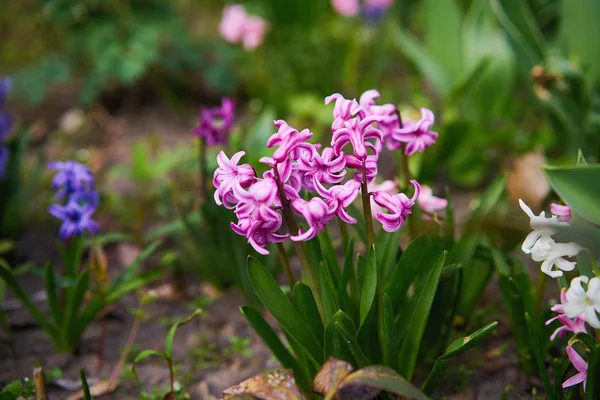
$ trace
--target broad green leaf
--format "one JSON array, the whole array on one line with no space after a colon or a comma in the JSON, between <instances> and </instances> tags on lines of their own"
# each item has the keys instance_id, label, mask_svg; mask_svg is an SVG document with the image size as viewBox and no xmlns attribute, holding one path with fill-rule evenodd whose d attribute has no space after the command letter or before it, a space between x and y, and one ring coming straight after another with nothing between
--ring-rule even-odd
<instances>
[{"instance_id":1,"label":"broad green leaf","mask_svg":"<svg viewBox=\"0 0 600 400\"><path fill-rule=\"evenodd\" d=\"M56 339L60 336L58 329L46 319L46 318L33 303L27 294L18 283L10 270L1 265L0 266L0 278L2 278L27 310L36 322L51 338Z\"/></svg>"},{"instance_id":2,"label":"broad green leaf","mask_svg":"<svg viewBox=\"0 0 600 400\"><path fill-rule=\"evenodd\" d=\"M382 333L382 351L384 364L392 368L396 368L398 361L398 355L399 343L396 329L394 309L390 299L388 295L384 293L383 300L382 325L381 329Z\"/></svg>"},{"instance_id":3,"label":"broad green leaf","mask_svg":"<svg viewBox=\"0 0 600 400\"><path fill-rule=\"evenodd\" d=\"M368 387L381 390L398 396L404 398L418 400L428 400L429 398L417 388L390 368L385 366L371 366L349 374L338 386L339 390L345 392L352 388L356 388L358 393L362 393L361 387ZM332 395L325 398L332 399Z\"/></svg>"},{"instance_id":4,"label":"broad green leaf","mask_svg":"<svg viewBox=\"0 0 600 400\"><path fill-rule=\"evenodd\" d=\"M592 165L585 167L545 167L544 170L554 191L561 197L563 201L571 207L573 213L577 214L581 217L596 225L600 225L600 192L600 165Z\"/></svg>"},{"instance_id":5,"label":"broad green leaf","mask_svg":"<svg viewBox=\"0 0 600 400\"><path fill-rule=\"evenodd\" d=\"M378 250L377 263L382 279L384 282L393 270L396 263L399 247L400 230L392 233L386 232L385 230L381 229L376 239L375 248L380 249Z\"/></svg>"},{"instance_id":6,"label":"broad green leaf","mask_svg":"<svg viewBox=\"0 0 600 400\"><path fill-rule=\"evenodd\" d=\"M154 356L159 357L165 360L168 360L165 356L165 354L155 350L148 349L141 352L137 355L133 362L132 368L132 372L138 382L139 382L139 378L137 374L136 368L136 364L141 361L149 357Z\"/></svg>"},{"instance_id":7,"label":"broad green leaf","mask_svg":"<svg viewBox=\"0 0 600 400\"><path fill-rule=\"evenodd\" d=\"M590 349L588 360L588 375L586 388L585 393L585 400L594 400L600 398L600 379L596 378L600 376L600 344L596 343L596 345Z\"/></svg>"},{"instance_id":8,"label":"broad green leaf","mask_svg":"<svg viewBox=\"0 0 600 400\"><path fill-rule=\"evenodd\" d=\"M476 207L470 214L466 224L465 231L477 232L485 216L492 211L500 199L506 187L507 175L505 174L496 179L486 190L481 196Z\"/></svg>"},{"instance_id":9,"label":"broad green leaf","mask_svg":"<svg viewBox=\"0 0 600 400\"><path fill-rule=\"evenodd\" d=\"M331 279L323 262L321 262L319 272L320 286L322 294L323 302L323 306L325 313L325 320L328 321L340 308L336 298L335 293Z\"/></svg>"},{"instance_id":10,"label":"broad green leaf","mask_svg":"<svg viewBox=\"0 0 600 400\"><path fill-rule=\"evenodd\" d=\"M427 52L436 62L446 70L448 76L454 79L463 71L462 58L462 37L461 33L462 17L462 12L454 0L448 0L440 2L435 0L425 0L424 4L425 18L425 37Z\"/></svg>"},{"instance_id":11,"label":"broad green leaf","mask_svg":"<svg viewBox=\"0 0 600 400\"><path fill-rule=\"evenodd\" d=\"M19 395L23 393L24 389L23 382L20 380L15 380L3 386L1 393L11 393L15 395Z\"/></svg>"},{"instance_id":12,"label":"broad green leaf","mask_svg":"<svg viewBox=\"0 0 600 400\"><path fill-rule=\"evenodd\" d=\"M189 317L182 321L179 321L172 325L166 337L164 346L165 350L164 353L167 359L172 360L172 349L174 337L176 332L177 328L186 324L192 321L195 317L203 312L201 309L196 309Z\"/></svg>"},{"instance_id":13,"label":"broad green leaf","mask_svg":"<svg viewBox=\"0 0 600 400\"><path fill-rule=\"evenodd\" d=\"M451 359L469 350L478 344L486 338L496 329L498 322L492 322L468 336L457 339L449 345L446 351L442 356L438 357L424 384L422 385L421 389L424 393L431 394L441 378Z\"/></svg>"},{"instance_id":14,"label":"broad green leaf","mask_svg":"<svg viewBox=\"0 0 600 400\"><path fill-rule=\"evenodd\" d=\"M423 45L409 33L404 31L401 27L395 25L394 30L391 34L395 44L405 56L415 64L424 78L430 81L437 93L442 96L445 96L449 89L452 81L445 69L433 59Z\"/></svg>"},{"instance_id":15,"label":"broad green leaf","mask_svg":"<svg viewBox=\"0 0 600 400\"><path fill-rule=\"evenodd\" d=\"M293 289L293 303L295 307L308 323L315 336L316 336L321 342L324 336L324 329L323 322L319 314L316 302L310 288L305 284L298 282Z\"/></svg>"},{"instance_id":16,"label":"broad green leaf","mask_svg":"<svg viewBox=\"0 0 600 400\"><path fill-rule=\"evenodd\" d=\"M357 290L354 286L355 281L354 266L354 247L353 240L351 237L345 250L345 255L341 280L337 290L337 297L341 308L348 311L349 315L354 316L354 312L356 309L350 299L348 294L349 286L354 295Z\"/></svg>"},{"instance_id":17,"label":"broad green leaf","mask_svg":"<svg viewBox=\"0 0 600 400\"><path fill-rule=\"evenodd\" d=\"M338 325L343 325L348 332L355 332L355 328L353 323L349 317L341 310L337 312L329 319L325 329L325 359L332 357L341 360L346 361L350 363L354 363L354 358L345 340L339 332Z\"/></svg>"},{"instance_id":18,"label":"broad green leaf","mask_svg":"<svg viewBox=\"0 0 600 400\"><path fill-rule=\"evenodd\" d=\"M377 289L378 280L377 277L377 261L374 247L371 247L368 254L367 260L365 277L361 293L360 308L360 325L362 325L374 302Z\"/></svg>"},{"instance_id":19,"label":"broad green leaf","mask_svg":"<svg viewBox=\"0 0 600 400\"><path fill-rule=\"evenodd\" d=\"M407 290L419 274L424 272L426 267L422 262L426 257L429 251L429 240L427 236L423 234L413 240L406 248L391 274L384 285L384 293L388 294L392 303L398 308L405 300Z\"/></svg>"},{"instance_id":20,"label":"broad green leaf","mask_svg":"<svg viewBox=\"0 0 600 400\"><path fill-rule=\"evenodd\" d=\"M48 307L53 320L54 326L61 326L62 322L62 315L59 304L58 299L56 288L56 283L54 271L52 265L49 263L47 263L44 273L44 277L46 294Z\"/></svg>"},{"instance_id":21,"label":"broad green leaf","mask_svg":"<svg viewBox=\"0 0 600 400\"><path fill-rule=\"evenodd\" d=\"M314 334L305 320L295 308L265 267L257 260L249 256L247 265L249 277L252 285L258 297L266 308L269 310L275 319L288 334L296 339L298 343L313 359L319 365L324 361L323 357L321 344Z\"/></svg>"},{"instance_id":22,"label":"broad green leaf","mask_svg":"<svg viewBox=\"0 0 600 400\"><path fill-rule=\"evenodd\" d=\"M421 292L416 294L417 300L414 308L405 321L406 325L411 328L406 330L400 351L400 358L399 371L407 380L411 380L422 338L430 311L437 289L440 276L447 254L445 251L432 266L428 274L426 282Z\"/></svg>"},{"instance_id":23,"label":"broad green leaf","mask_svg":"<svg viewBox=\"0 0 600 400\"><path fill-rule=\"evenodd\" d=\"M510 36L514 45L523 53L527 60L527 70L538 64L544 59L547 45L539 26L527 2L504 0L493 0L491 3L493 10L498 20Z\"/></svg>"},{"instance_id":24,"label":"broad green leaf","mask_svg":"<svg viewBox=\"0 0 600 400\"><path fill-rule=\"evenodd\" d=\"M360 367L364 367L370 365L370 362L364 354L356 338L356 332L353 324L351 320L348 316L346 315L334 324L336 330L347 345L355 360L357 365ZM341 310L340 313L344 313Z\"/></svg>"}]
</instances>

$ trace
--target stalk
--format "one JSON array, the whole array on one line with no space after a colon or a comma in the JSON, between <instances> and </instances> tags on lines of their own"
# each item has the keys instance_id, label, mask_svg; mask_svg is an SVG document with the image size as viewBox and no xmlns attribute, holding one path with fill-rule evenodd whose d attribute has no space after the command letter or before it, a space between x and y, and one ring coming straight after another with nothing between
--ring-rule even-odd
<instances>
[{"instance_id":1,"label":"stalk","mask_svg":"<svg viewBox=\"0 0 600 400\"><path fill-rule=\"evenodd\" d=\"M366 161L363 161L363 178L361 182L361 190L363 210L365 220L365 224L367 236L368 248L370 248L374 243L374 230L372 214L371 209L370 199L368 191L367 178L366 165Z\"/></svg>"},{"instance_id":2,"label":"stalk","mask_svg":"<svg viewBox=\"0 0 600 400\"><path fill-rule=\"evenodd\" d=\"M543 300L547 279L547 275L544 273L540 273L535 288L535 298L536 314L536 318L541 313Z\"/></svg>"},{"instance_id":3,"label":"stalk","mask_svg":"<svg viewBox=\"0 0 600 400\"><path fill-rule=\"evenodd\" d=\"M302 275L307 276L308 284L312 291L319 311L323 319L324 317L324 313L323 302L321 294L319 280L312 270L309 257L303 243L299 242L293 241L297 255L299 259L301 266ZM273 169L275 177L278 193L282 207L282 213L290 232L295 235L297 235L299 231L290 203L291 203L287 197L284 190L279 173L276 167Z\"/></svg>"},{"instance_id":4,"label":"stalk","mask_svg":"<svg viewBox=\"0 0 600 400\"><path fill-rule=\"evenodd\" d=\"M283 268L288 280L289 284L290 290L292 290L296 282L297 282L294 276L290 266L289 260L286 253L283 245L278 242L276 244L280 258L282 262Z\"/></svg>"},{"instance_id":5,"label":"stalk","mask_svg":"<svg viewBox=\"0 0 600 400\"><path fill-rule=\"evenodd\" d=\"M346 251L349 242L349 238L347 224L342 220L338 217L338 221L339 225L340 233L342 239L342 243L344 251Z\"/></svg>"}]
</instances>

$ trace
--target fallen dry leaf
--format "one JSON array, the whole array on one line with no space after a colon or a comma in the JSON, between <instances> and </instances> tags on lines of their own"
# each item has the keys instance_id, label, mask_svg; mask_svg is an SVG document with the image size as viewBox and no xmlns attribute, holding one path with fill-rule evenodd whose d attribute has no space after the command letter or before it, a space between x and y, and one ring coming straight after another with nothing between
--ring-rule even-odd
<instances>
[{"instance_id":1,"label":"fallen dry leaf","mask_svg":"<svg viewBox=\"0 0 600 400\"><path fill-rule=\"evenodd\" d=\"M90 386L90 393L93 398L103 396L111 393L115 391L118 386L118 382L115 380L104 380ZM67 400L80 400L85 397L82 390L68 397Z\"/></svg>"},{"instance_id":2,"label":"fallen dry leaf","mask_svg":"<svg viewBox=\"0 0 600 400\"><path fill-rule=\"evenodd\" d=\"M533 153L528 153L514 160L513 164L508 176L507 189L511 198L515 203L520 199L535 209L540 209L543 201L550 192L550 186L541 168L545 163L545 156L540 152Z\"/></svg>"},{"instance_id":3,"label":"fallen dry leaf","mask_svg":"<svg viewBox=\"0 0 600 400\"><path fill-rule=\"evenodd\" d=\"M223 398L226 399L236 395L248 394L262 400L301 400L302 396L295 383L292 370L282 369L278 369L259 375L255 376L237 385L231 387L223 391Z\"/></svg>"},{"instance_id":4,"label":"fallen dry leaf","mask_svg":"<svg viewBox=\"0 0 600 400\"><path fill-rule=\"evenodd\" d=\"M352 365L344 361L333 358L329 358L316 375L313 382L313 391L324 395L328 393L332 388L337 387L338 383L351 372L353 371Z\"/></svg>"}]
</instances>

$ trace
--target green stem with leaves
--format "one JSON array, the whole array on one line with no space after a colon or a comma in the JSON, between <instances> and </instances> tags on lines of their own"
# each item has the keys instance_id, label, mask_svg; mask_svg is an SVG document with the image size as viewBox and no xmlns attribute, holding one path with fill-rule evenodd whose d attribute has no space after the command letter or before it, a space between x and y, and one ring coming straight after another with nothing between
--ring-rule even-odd
<instances>
[{"instance_id":1,"label":"green stem with leaves","mask_svg":"<svg viewBox=\"0 0 600 400\"><path fill-rule=\"evenodd\" d=\"M301 266L302 275L306 276L308 284L312 291L319 311L322 318L325 316L322 296L321 294L319 281L311 266L309 256L303 243L294 241L296 253L300 262ZM281 204L281 211L291 234L297 235L299 231L291 206L291 202L286 196L277 167L273 169L277 186L278 194Z\"/></svg>"},{"instance_id":2,"label":"green stem with leaves","mask_svg":"<svg viewBox=\"0 0 600 400\"><path fill-rule=\"evenodd\" d=\"M297 282L294 276L283 244L278 242L276 244L280 258L282 263L283 269L287 277L289 284L290 290L292 290L296 282Z\"/></svg>"}]
</instances>

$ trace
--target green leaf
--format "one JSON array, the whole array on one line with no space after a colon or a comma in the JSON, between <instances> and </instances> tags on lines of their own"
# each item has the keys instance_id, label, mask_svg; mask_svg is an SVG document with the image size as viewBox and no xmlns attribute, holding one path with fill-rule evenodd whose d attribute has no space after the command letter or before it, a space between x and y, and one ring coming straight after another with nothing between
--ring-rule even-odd
<instances>
[{"instance_id":1,"label":"green leaf","mask_svg":"<svg viewBox=\"0 0 600 400\"><path fill-rule=\"evenodd\" d=\"M18 283L10 270L0 264L0 278L2 278L27 310L36 322L54 341L59 338L60 334L57 328L51 323L45 317L33 303L27 294Z\"/></svg>"},{"instance_id":2,"label":"green leaf","mask_svg":"<svg viewBox=\"0 0 600 400\"><path fill-rule=\"evenodd\" d=\"M166 358L170 360L172 359L172 349L174 337L176 332L177 328L186 324L192 321L195 317L203 312L201 309L196 309L189 317L182 321L177 322L173 324L168 333L166 337L164 346L165 350L164 353Z\"/></svg>"},{"instance_id":3,"label":"green leaf","mask_svg":"<svg viewBox=\"0 0 600 400\"><path fill-rule=\"evenodd\" d=\"M364 354L356 338L356 333L354 325L349 317L341 311L337 312L343 314L334 325L335 330L340 336L348 347L355 360L356 364L360 367L364 367L370 365L371 363Z\"/></svg>"},{"instance_id":4,"label":"green leaf","mask_svg":"<svg viewBox=\"0 0 600 400\"><path fill-rule=\"evenodd\" d=\"M295 284L293 291L293 303L295 307L308 323L315 336L321 341L324 336L324 329L323 322L319 314L316 302L310 288L305 284L300 282Z\"/></svg>"},{"instance_id":5,"label":"green leaf","mask_svg":"<svg viewBox=\"0 0 600 400\"><path fill-rule=\"evenodd\" d=\"M432 266L426 280L426 283L420 293L416 294L417 298L416 304L406 320L406 325L411 328L406 330L400 351L400 359L399 372L407 379L411 381L420 345L430 311L437 289L441 272L446 258L447 253L445 251Z\"/></svg>"},{"instance_id":6,"label":"green leaf","mask_svg":"<svg viewBox=\"0 0 600 400\"><path fill-rule=\"evenodd\" d=\"M349 374L338 386L339 390L347 390L352 387L356 387L360 392L360 388L365 386L388 392L404 398L418 400L428 400L429 398L423 393L389 367L381 366L371 366Z\"/></svg>"},{"instance_id":7,"label":"green leaf","mask_svg":"<svg viewBox=\"0 0 600 400\"><path fill-rule=\"evenodd\" d=\"M355 332L355 328L352 321L343 311L339 310L328 321L325 331L325 344L324 348L325 354L324 353L325 359L332 357L341 360L346 361L350 363L354 363L353 356L348 345L340 333L337 325L345 326L345 329L349 332Z\"/></svg>"},{"instance_id":8,"label":"green leaf","mask_svg":"<svg viewBox=\"0 0 600 400\"><path fill-rule=\"evenodd\" d=\"M600 380L596 378L600 376L600 346L597 342L594 347L590 348L588 359L588 375L586 388L585 395L585 400L592 400L600 398Z\"/></svg>"},{"instance_id":9,"label":"green leaf","mask_svg":"<svg viewBox=\"0 0 600 400\"><path fill-rule=\"evenodd\" d=\"M386 232L382 228L376 238L375 248L379 249L377 258L378 266L382 280L385 281L393 270L396 263L397 257L399 250L399 246L400 230L392 233Z\"/></svg>"},{"instance_id":10,"label":"green leaf","mask_svg":"<svg viewBox=\"0 0 600 400\"><path fill-rule=\"evenodd\" d=\"M159 357L167 361L169 361L168 360L165 355L165 354L155 350L148 349L143 351L138 354L134 360L132 367L132 372L138 382L139 382L139 378L137 374L136 368L136 364L141 361L151 356L154 356Z\"/></svg>"},{"instance_id":11,"label":"green leaf","mask_svg":"<svg viewBox=\"0 0 600 400\"><path fill-rule=\"evenodd\" d=\"M585 167L545 167L544 170L554 191L558 194L565 203L569 205L574 213L594 224L600 225L600 204L597 199L600 199L600 185L598 185L600 178L600 165L593 165Z\"/></svg>"},{"instance_id":12,"label":"green leaf","mask_svg":"<svg viewBox=\"0 0 600 400\"><path fill-rule=\"evenodd\" d=\"M324 260L330 276L332 285L335 287L337 287L341 278L341 269L338 258L336 250L327 231L321 233L317 236L320 246L322 254Z\"/></svg>"},{"instance_id":13,"label":"green leaf","mask_svg":"<svg viewBox=\"0 0 600 400\"><path fill-rule=\"evenodd\" d=\"M24 389L23 382L20 380L14 380L3 387L1 393L11 393L15 395L20 395L23 393Z\"/></svg>"},{"instance_id":14,"label":"green leaf","mask_svg":"<svg viewBox=\"0 0 600 400\"><path fill-rule=\"evenodd\" d=\"M425 271L424 265L422 263L425 259L429 251L429 239L425 234L421 234L411 242L406 248L394 269L384 285L384 293L388 294L392 303L398 308L403 304L406 298L406 292L417 276Z\"/></svg>"},{"instance_id":15,"label":"green leaf","mask_svg":"<svg viewBox=\"0 0 600 400\"><path fill-rule=\"evenodd\" d=\"M382 351L384 364L392 368L396 368L398 361L399 342L396 327L394 310L390 299L388 295L384 293L383 300L382 327L381 329L382 333Z\"/></svg>"},{"instance_id":16,"label":"green leaf","mask_svg":"<svg viewBox=\"0 0 600 400\"><path fill-rule=\"evenodd\" d=\"M374 247L372 246L369 251L367 259L364 283L362 288L360 304L360 325L362 325L374 302L377 289L377 261Z\"/></svg>"},{"instance_id":17,"label":"green leaf","mask_svg":"<svg viewBox=\"0 0 600 400\"><path fill-rule=\"evenodd\" d=\"M295 338L298 343L313 359L319 365L323 362L322 345L313 333L305 319L300 314L281 290L279 286L267 270L259 261L252 257L248 257L247 267L250 281L258 297L263 304L271 313L275 319L280 325L291 337Z\"/></svg>"},{"instance_id":18,"label":"green leaf","mask_svg":"<svg viewBox=\"0 0 600 400\"><path fill-rule=\"evenodd\" d=\"M90 395L90 390L85 373L84 369L82 367L80 370L80 378L82 385L83 392L83 396L84 400L92 400L91 393Z\"/></svg>"},{"instance_id":19,"label":"green leaf","mask_svg":"<svg viewBox=\"0 0 600 400\"><path fill-rule=\"evenodd\" d=\"M45 268L44 275L45 287L48 307L53 320L53 323L57 326L61 326L62 322L62 315L59 304L57 294L56 287L56 283L54 271L52 265L49 263L47 263Z\"/></svg>"},{"instance_id":20,"label":"green leaf","mask_svg":"<svg viewBox=\"0 0 600 400\"><path fill-rule=\"evenodd\" d=\"M334 288L326 268L323 262L321 262L319 271L319 275L320 285L323 301L323 306L325 313L325 321L329 320L340 308L336 298Z\"/></svg>"},{"instance_id":21,"label":"green leaf","mask_svg":"<svg viewBox=\"0 0 600 400\"><path fill-rule=\"evenodd\" d=\"M354 315L355 308L353 303L352 303L348 294L348 285L353 292L355 290L354 285L355 280L354 277L354 262L353 264L354 248L353 239L350 238L345 254L342 276L338 287L336 296L342 309L346 310L350 315Z\"/></svg>"},{"instance_id":22,"label":"green leaf","mask_svg":"<svg viewBox=\"0 0 600 400\"><path fill-rule=\"evenodd\" d=\"M543 342L539 331L532 321L530 315L526 311L525 318L529 334L530 347L533 351L536 362L538 367L538 371L542 380L545 391L549 398L553 398L554 394L548 377L548 373L544 361L544 352L542 346Z\"/></svg>"},{"instance_id":23,"label":"green leaf","mask_svg":"<svg viewBox=\"0 0 600 400\"><path fill-rule=\"evenodd\" d=\"M84 271L78 278L74 290L68 290L66 296L65 313L62 328L62 338L64 343L71 347L78 345L81 338L77 334L80 330L76 327L81 326L81 320L79 317L79 310L83 304L83 300L89 286L89 271Z\"/></svg>"},{"instance_id":24,"label":"green leaf","mask_svg":"<svg viewBox=\"0 0 600 400\"><path fill-rule=\"evenodd\" d=\"M498 322L492 322L468 336L457 339L449 345L446 351L442 356L438 357L424 384L422 385L421 390L430 395L441 378L451 359L465 352L474 347L485 339L496 329Z\"/></svg>"},{"instance_id":25,"label":"green leaf","mask_svg":"<svg viewBox=\"0 0 600 400\"><path fill-rule=\"evenodd\" d=\"M457 77L463 70L462 55L462 34L461 30L462 20L462 12L454 0L449 0L441 2L434 0L425 0L424 4L425 18L425 36L427 51L436 61L440 65L444 67L448 75L453 79Z\"/></svg>"}]
</instances>

